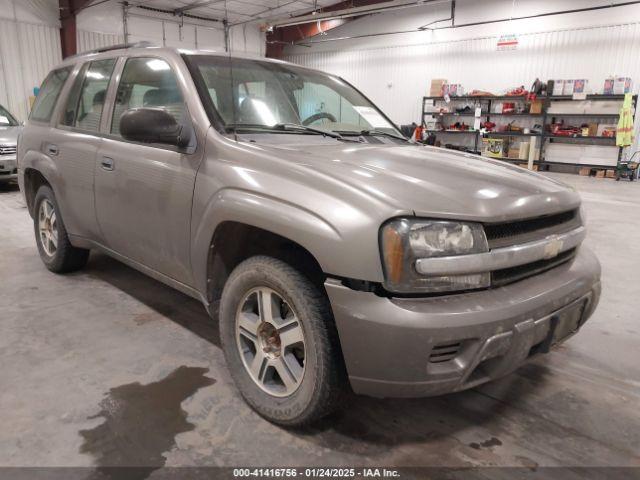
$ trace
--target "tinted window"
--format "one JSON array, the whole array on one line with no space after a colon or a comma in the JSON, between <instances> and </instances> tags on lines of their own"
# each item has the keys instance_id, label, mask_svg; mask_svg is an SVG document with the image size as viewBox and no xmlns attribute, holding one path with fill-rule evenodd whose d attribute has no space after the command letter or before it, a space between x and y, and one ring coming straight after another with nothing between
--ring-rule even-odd
<instances>
[{"instance_id":1,"label":"tinted window","mask_svg":"<svg viewBox=\"0 0 640 480\"><path fill-rule=\"evenodd\" d=\"M77 76L67 98L65 109L61 123L68 126L72 126L75 124L77 107L79 102L79 98L86 71L90 65L87 63L82 67Z\"/></svg>"},{"instance_id":2,"label":"tinted window","mask_svg":"<svg viewBox=\"0 0 640 480\"><path fill-rule=\"evenodd\" d=\"M130 109L139 107L162 108L175 117L177 121L181 121L185 109L183 99L179 89L175 75L166 61L156 58L132 58L126 62L118 88L112 121L111 132L119 135L119 129L120 119L123 113Z\"/></svg>"},{"instance_id":3,"label":"tinted window","mask_svg":"<svg viewBox=\"0 0 640 480\"><path fill-rule=\"evenodd\" d=\"M58 98L64 84L71 70L71 67L65 67L51 72L44 81L33 107L30 118L37 121L49 121Z\"/></svg>"},{"instance_id":4,"label":"tinted window","mask_svg":"<svg viewBox=\"0 0 640 480\"><path fill-rule=\"evenodd\" d=\"M63 123L81 129L91 131L98 131L105 101L106 93L115 63L117 59L106 59L92 62L80 72L67 102ZM82 88L78 87L81 82Z\"/></svg>"}]
</instances>

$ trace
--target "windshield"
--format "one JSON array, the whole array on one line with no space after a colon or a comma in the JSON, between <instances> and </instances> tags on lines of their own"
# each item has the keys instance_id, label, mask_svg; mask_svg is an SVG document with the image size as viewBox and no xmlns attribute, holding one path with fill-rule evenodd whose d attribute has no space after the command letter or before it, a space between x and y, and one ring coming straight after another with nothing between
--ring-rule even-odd
<instances>
[{"instance_id":1,"label":"windshield","mask_svg":"<svg viewBox=\"0 0 640 480\"><path fill-rule=\"evenodd\" d=\"M348 84L337 77L289 65L263 61L204 55L190 55L189 59L196 82L200 84L201 95L209 97L202 100L211 104L220 120L229 129L252 129L273 131L270 127L285 124L304 125L318 129L346 134L358 134L364 130L382 132L394 135L401 135L379 110L360 93Z\"/></svg>"},{"instance_id":2,"label":"windshield","mask_svg":"<svg viewBox=\"0 0 640 480\"><path fill-rule=\"evenodd\" d=\"M1 105L0 106L0 126L17 126L18 124L17 120Z\"/></svg>"}]
</instances>

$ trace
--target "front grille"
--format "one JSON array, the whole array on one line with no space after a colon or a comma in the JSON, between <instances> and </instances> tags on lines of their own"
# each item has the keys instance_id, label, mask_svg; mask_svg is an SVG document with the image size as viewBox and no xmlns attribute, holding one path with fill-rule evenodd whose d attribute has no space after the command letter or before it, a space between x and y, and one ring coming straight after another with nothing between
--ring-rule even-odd
<instances>
[{"instance_id":1,"label":"front grille","mask_svg":"<svg viewBox=\"0 0 640 480\"><path fill-rule=\"evenodd\" d=\"M460 341L455 343L451 343L434 346L431 352L429 359L429 363L441 363L446 362L453 359L459 352L461 345Z\"/></svg>"},{"instance_id":2,"label":"front grille","mask_svg":"<svg viewBox=\"0 0 640 480\"><path fill-rule=\"evenodd\" d=\"M0 145L0 155L8 155L15 154L18 148L14 145Z\"/></svg>"},{"instance_id":3,"label":"front grille","mask_svg":"<svg viewBox=\"0 0 640 480\"><path fill-rule=\"evenodd\" d=\"M484 225L485 232L490 248L491 249L514 245L540 239L552 234L566 233L580 226L581 222L579 211L575 209L566 212L529 219L503 223L487 224Z\"/></svg>"},{"instance_id":4,"label":"front grille","mask_svg":"<svg viewBox=\"0 0 640 480\"><path fill-rule=\"evenodd\" d=\"M521 280L528 277L542 273L558 266L568 261L574 257L576 253L576 248L561 253L552 259L546 259L527 264L494 271L491 273L492 277L491 283L493 287L501 286Z\"/></svg>"}]
</instances>

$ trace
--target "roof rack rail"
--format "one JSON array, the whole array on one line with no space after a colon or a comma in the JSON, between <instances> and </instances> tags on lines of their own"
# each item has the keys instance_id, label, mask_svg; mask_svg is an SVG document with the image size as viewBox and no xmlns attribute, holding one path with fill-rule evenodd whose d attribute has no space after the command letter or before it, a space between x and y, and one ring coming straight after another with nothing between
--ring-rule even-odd
<instances>
[{"instance_id":1,"label":"roof rack rail","mask_svg":"<svg viewBox=\"0 0 640 480\"><path fill-rule=\"evenodd\" d=\"M101 53L109 51L116 50L132 48L144 48L157 46L151 42L145 41L141 41L134 43L124 43L108 46L102 47L95 49L87 51L80 52L73 56Z\"/></svg>"}]
</instances>

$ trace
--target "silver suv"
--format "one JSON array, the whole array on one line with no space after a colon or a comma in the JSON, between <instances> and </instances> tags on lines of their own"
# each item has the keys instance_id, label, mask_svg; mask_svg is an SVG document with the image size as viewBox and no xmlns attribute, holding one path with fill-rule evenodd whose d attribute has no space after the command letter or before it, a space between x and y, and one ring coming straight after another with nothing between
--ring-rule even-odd
<instances>
[{"instance_id":1,"label":"silver suv","mask_svg":"<svg viewBox=\"0 0 640 480\"><path fill-rule=\"evenodd\" d=\"M67 59L47 76L18 145L19 182L33 219L39 252L46 267L61 274L84 267L91 249L99 250L199 300L218 323L228 367L242 396L257 412L277 424L300 425L317 419L335 408L346 391L376 396L414 397L443 394L472 387L511 372L531 356L546 352L576 332L593 312L600 294L600 266L594 255L581 244L585 235L578 194L559 182L493 160L410 143L373 103L342 78L283 62L200 51L132 47L99 51Z\"/></svg>"},{"instance_id":2,"label":"silver suv","mask_svg":"<svg viewBox=\"0 0 640 480\"><path fill-rule=\"evenodd\" d=\"M17 179L17 174L16 157L17 139L21 129L20 124L10 112L0 104L0 183Z\"/></svg>"}]
</instances>

